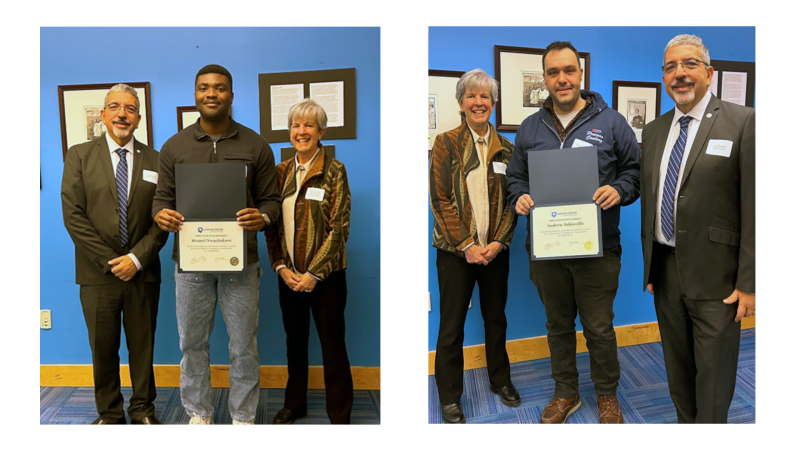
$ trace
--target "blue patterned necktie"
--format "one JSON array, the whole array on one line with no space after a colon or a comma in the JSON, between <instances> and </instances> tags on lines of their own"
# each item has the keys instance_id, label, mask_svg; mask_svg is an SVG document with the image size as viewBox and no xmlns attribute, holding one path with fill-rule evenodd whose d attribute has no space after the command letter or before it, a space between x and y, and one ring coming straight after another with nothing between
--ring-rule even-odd
<instances>
[{"instance_id":1,"label":"blue patterned necktie","mask_svg":"<svg viewBox=\"0 0 800 450\"><path fill-rule=\"evenodd\" d=\"M120 148L116 150L120 157L116 172L116 184L119 203L119 226L120 244L124 247L128 241L127 217L128 189L128 163L126 157L127 149Z\"/></svg>"},{"instance_id":2,"label":"blue patterned necktie","mask_svg":"<svg viewBox=\"0 0 800 450\"><path fill-rule=\"evenodd\" d=\"M674 218L673 213L674 209L675 191L688 133L688 125L692 119L690 116L685 116L679 120L680 122L680 134L673 147L669 160L663 188L661 210L661 229L664 236L668 242L674 234Z\"/></svg>"}]
</instances>

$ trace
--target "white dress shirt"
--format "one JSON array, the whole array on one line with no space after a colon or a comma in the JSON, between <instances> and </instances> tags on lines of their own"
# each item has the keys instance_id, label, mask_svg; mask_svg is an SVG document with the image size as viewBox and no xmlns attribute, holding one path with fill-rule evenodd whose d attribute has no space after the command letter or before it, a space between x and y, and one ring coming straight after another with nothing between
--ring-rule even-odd
<instances>
[{"instance_id":1,"label":"white dress shirt","mask_svg":"<svg viewBox=\"0 0 800 450\"><path fill-rule=\"evenodd\" d=\"M661 228L661 208L663 196L663 188L672 149L680 134L680 119L687 115L693 117L688 126L687 139L683 153L677 180L673 205L673 218L677 224L677 201L679 197L681 184L686 162L691 149L700 124L704 117L705 111L712 95L708 90L705 95L697 105L685 115L676 106L674 116L661 161L657 191L656 213L654 234L656 239L659 243L674 247L677 228L671 239L666 240Z\"/></svg>"},{"instance_id":2,"label":"white dress shirt","mask_svg":"<svg viewBox=\"0 0 800 450\"><path fill-rule=\"evenodd\" d=\"M128 185L128 195L129 197L132 176L134 152L134 140L132 137L122 148L127 149L126 160L128 164L128 175L127 179ZM109 148L113 167L113 172L116 177L116 172L120 159L120 158L116 150L121 148L110 136L108 132L105 135Z\"/></svg>"},{"instance_id":3,"label":"white dress shirt","mask_svg":"<svg viewBox=\"0 0 800 450\"><path fill-rule=\"evenodd\" d=\"M134 144L134 140L132 137L125 145L121 147L111 138L108 132L104 134L108 144L111 157L113 169L113 173L116 175L117 168L120 161L120 157L116 150L120 148L125 148L127 151L125 155L128 166L127 189L128 187L127 197L130 202L130 189L133 172ZM142 266L137 257L132 253L127 254L135 264L138 270L142 270Z\"/></svg>"}]
</instances>

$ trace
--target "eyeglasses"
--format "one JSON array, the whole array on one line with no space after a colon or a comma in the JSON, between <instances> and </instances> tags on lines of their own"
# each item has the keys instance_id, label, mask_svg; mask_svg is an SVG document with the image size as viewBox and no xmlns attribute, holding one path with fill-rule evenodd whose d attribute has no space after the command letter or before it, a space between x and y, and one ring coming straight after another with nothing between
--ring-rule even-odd
<instances>
[{"instance_id":1,"label":"eyeglasses","mask_svg":"<svg viewBox=\"0 0 800 450\"><path fill-rule=\"evenodd\" d=\"M682 65L684 69L689 71L694 70L698 68L700 64L709 65L702 61L697 60L693 59L687 59L681 62L670 62L661 67L665 75L677 70L678 65Z\"/></svg>"},{"instance_id":2,"label":"eyeglasses","mask_svg":"<svg viewBox=\"0 0 800 450\"><path fill-rule=\"evenodd\" d=\"M115 113L123 106L119 104L115 103L111 103L106 106L106 107L110 112ZM132 114L137 114L138 111L134 105L125 105L124 108L127 113Z\"/></svg>"}]
</instances>

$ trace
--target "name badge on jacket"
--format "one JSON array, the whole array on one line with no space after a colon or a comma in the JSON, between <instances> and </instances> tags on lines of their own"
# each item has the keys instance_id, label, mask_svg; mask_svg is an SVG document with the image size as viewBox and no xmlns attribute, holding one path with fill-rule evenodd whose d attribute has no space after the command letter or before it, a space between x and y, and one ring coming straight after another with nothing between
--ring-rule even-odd
<instances>
[{"instance_id":1,"label":"name badge on jacket","mask_svg":"<svg viewBox=\"0 0 800 450\"><path fill-rule=\"evenodd\" d=\"M725 157L729 157L732 149L732 141L728 140L721 140L711 139L708 144L706 152L707 154L721 156Z\"/></svg>"},{"instance_id":2,"label":"name badge on jacket","mask_svg":"<svg viewBox=\"0 0 800 450\"><path fill-rule=\"evenodd\" d=\"M154 184L157 184L158 180L158 173L154 171L147 170L143 170L143 180L146 181L150 182Z\"/></svg>"},{"instance_id":3,"label":"name badge on jacket","mask_svg":"<svg viewBox=\"0 0 800 450\"><path fill-rule=\"evenodd\" d=\"M324 189L311 187L307 189L305 198L311 200L322 201L324 197L324 193L325 193Z\"/></svg>"}]
</instances>

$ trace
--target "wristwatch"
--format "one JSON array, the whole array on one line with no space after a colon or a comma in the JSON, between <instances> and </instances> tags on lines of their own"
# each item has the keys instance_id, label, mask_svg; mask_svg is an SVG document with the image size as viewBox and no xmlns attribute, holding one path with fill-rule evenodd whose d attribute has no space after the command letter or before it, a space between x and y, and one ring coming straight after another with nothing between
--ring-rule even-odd
<instances>
[{"instance_id":1,"label":"wristwatch","mask_svg":"<svg viewBox=\"0 0 800 450\"><path fill-rule=\"evenodd\" d=\"M268 217L265 213L262 213L261 216L263 219L265 223L265 226L268 226L270 223Z\"/></svg>"}]
</instances>

